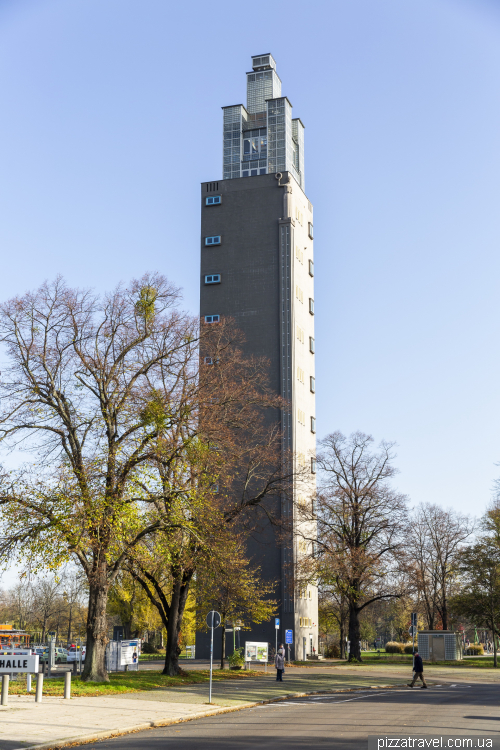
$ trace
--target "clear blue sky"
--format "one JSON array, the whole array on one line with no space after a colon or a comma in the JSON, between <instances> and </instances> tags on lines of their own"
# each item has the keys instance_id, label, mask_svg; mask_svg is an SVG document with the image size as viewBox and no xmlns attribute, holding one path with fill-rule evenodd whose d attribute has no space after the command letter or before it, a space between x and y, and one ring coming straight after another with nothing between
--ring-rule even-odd
<instances>
[{"instance_id":1,"label":"clear blue sky","mask_svg":"<svg viewBox=\"0 0 500 750\"><path fill-rule=\"evenodd\" d=\"M251 54L273 52L286 94L306 126L306 191L315 208L318 432L362 430L398 443L399 486L414 502L431 501L480 514L489 500L500 454L499 242L500 232L500 4L479 0L334 0L305 2L273 0L263 3L136 0L1 0L0 5L0 299L14 296L61 272L71 284L105 289L148 270L160 270L184 288L186 307L196 314L198 301L199 182L221 178L221 106L243 102Z\"/></svg>"}]
</instances>

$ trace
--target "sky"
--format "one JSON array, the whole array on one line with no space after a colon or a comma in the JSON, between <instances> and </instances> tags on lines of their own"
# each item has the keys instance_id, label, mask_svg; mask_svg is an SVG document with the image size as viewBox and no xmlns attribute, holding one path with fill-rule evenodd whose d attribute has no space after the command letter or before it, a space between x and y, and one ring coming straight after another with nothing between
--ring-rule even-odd
<instances>
[{"instance_id":1,"label":"sky","mask_svg":"<svg viewBox=\"0 0 500 750\"><path fill-rule=\"evenodd\" d=\"M428 501L480 516L490 500L493 481L500 473L500 350L499 346L500 198L500 4L483 0L312 0L269 0L265 3L203 2L175 3L161 0L0 0L0 300L8 299L62 273L70 285L104 290L157 269L183 288L186 309L197 314L199 274L199 183L222 178L222 106L243 103L251 55L271 52L294 112L305 124L306 193L314 206L317 433L360 430L397 443L398 488L409 495L412 505Z\"/></svg>"}]
</instances>

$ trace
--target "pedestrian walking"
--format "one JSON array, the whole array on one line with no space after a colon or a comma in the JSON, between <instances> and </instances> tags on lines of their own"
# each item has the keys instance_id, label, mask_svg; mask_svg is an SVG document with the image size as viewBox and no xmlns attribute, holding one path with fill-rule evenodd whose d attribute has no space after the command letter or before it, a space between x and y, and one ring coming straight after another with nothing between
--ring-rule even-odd
<instances>
[{"instance_id":1,"label":"pedestrian walking","mask_svg":"<svg viewBox=\"0 0 500 750\"><path fill-rule=\"evenodd\" d=\"M275 666L277 673L276 681L283 681L282 675L283 675L285 664L285 652L283 646L281 645L276 654L275 659Z\"/></svg>"},{"instance_id":2,"label":"pedestrian walking","mask_svg":"<svg viewBox=\"0 0 500 750\"><path fill-rule=\"evenodd\" d=\"M412 682L407 685L412 689L417 679L421 679L422 683L421 689L425 689L428 687L426 684L423 673L423 662L421 657L418 653L418 648L415 648L414 662L413 669L414 674Z\"/></svg>"}]
</instances>

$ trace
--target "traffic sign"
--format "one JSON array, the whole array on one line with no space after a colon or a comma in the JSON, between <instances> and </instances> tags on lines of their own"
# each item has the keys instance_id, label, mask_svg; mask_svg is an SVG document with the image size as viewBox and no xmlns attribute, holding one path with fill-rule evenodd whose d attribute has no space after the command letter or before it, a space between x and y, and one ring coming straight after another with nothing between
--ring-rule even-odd
<instances>
[{"instance_id":1,"label":"traffic sign","mask_svg":"<svg viewBox=\"0 0 500 750\"><path fill-rule=\"evenodd\" d=\"M219 613L215 611L212 611L207 614L206 620L208 628L218 628L221 623L221 617Z\"/></svg>"},{"instance_id":2,"label":"traffic sign","mask_svg":"<svg viewBox=\"0 0 500 750\"><path fill-rule=\"evenodd\" d=\"M417 626L413 625L409 628L409 634L410 636L414 636L417 635Z\"/></svg>"},{"instance_id":3,"label":"traffic sign","mask_svg":"<svg viewBox=\"0 0 500 750\"><path fill-rule=\"evenodd\" d=\"M419 613L414 612L412 613L411 614L411 626L417 626L417 614Z\"/></svg>"},{"instance_id":4,"label":"traffic sign","mask_svg":"<svg viewBox=\"0 0 500 750\"><path fill-rule=\"evenodd\" d=\"M275 618L275 629L278 630L279 630L280 626L280 620L279 618Z\"/></svg>"},{"instance_id":5,"label":"traffic sign","mask_svg":"<svg viewBox=\"0 0 500 750\"><path fill-rule=\"evenodd\" d=\"M289 629L285 631L285 643L289 645L293 644L293 630Z\"/></svg>"}]
</instances>

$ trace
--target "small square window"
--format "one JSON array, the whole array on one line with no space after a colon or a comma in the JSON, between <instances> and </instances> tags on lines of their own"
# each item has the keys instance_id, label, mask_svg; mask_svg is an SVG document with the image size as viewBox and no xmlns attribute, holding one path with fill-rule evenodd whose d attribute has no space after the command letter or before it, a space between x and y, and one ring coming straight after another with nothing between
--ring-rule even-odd
<instances>
[{"instance_id":1,"label":"small square window","mask_svg":"<svg viewBox=\"0 0 500 750\"><path fill-rule=\"evenodd\" d=\"M314 262L311 260L309 260L309 274L310 276L314 276Z\"/></svg>"},{"instance_id":2,"label":"small square window","mask_svg":"<svg viewBox=\"0 0 500 750\"><path fill-rule=\"evenodd\" d=\"M310 391L313 393L315 393L315 377L311 376L310 377Z\"/></svg>"},{"instance_id":3,"label":"small square window","mask_svg":"<svg viewBox=\"0 0 500 750\"><path fill-rule=\"evenodd\" d=\"M205 246L217 245L221 244L221 236L209 236L205 237Z\"/></svg>"},{"instance_id":4,"label":"small square window","mask_svg":"<svg viewBox=\"0 0 500 750\"><path fill-rule=\"evenodd\" d=\"M204 363L207 365L211 365L213 364L213 360L212 357L204 357Z\"/></svg>"},{"instance_id":5,"label":"small square window","mask_svg":"<svg viewBox=\"0 0 500 750\"><path fill-rule=\"evenodd\" d=\"M310 298L309 299L309 313L312 315L314 315L314 299Z\"/></svg>"},{"instance_id":6,"label":"small square window","mask_svg":"<svg viewBox=\"0 0 500 750\"><path fill-rule=\"evenodd\" d=\"M313 224L310 222L308 222L308 235L310 239L313 239Z\"/></svg>"},{"instance_id":7,"label":"small square window","mask_svg":"<svg viewBox=\"0 0 500 750\"><path fill-rule=\"evenodd\" d=\"M265 174L267 173L267 169L265 168L261 168L259 171L259 173L260 175Z\"/></svg>"},{"instance_id":8,"label":"small square window","mask_svg":"<svg viewBox=\"0 0 500 750\"><path fill-rule=\"evenodd\" d=\"M208 196L210 197L206 197L206 205L208 206L213 205L217 205L221 204L221 196Z\"/></svg>"},{"instance_id":9,"label":"small square window","mask_svg":"<svg viewBox=\"0 0 500 750\"><path fill-rule=\"evenodd\" d=\"M219 322L220 320L220 315L216 314L214 315L206 315L205 318L204 317L206 323L212 323Z\"/></svg>"},{"instance_id":10,"label":"small square window","mask_svg":"<svg viewBox=\"0 0 500 750\"><path fill-rule=\"evenodd\" d=\"M251 172L251 176L257 176L258 174L258 170L256 169L252 169Z\"/></svg>"},{"instance_id":11,"label":"small square window","mask_svg":"<svg viewBox=\"0 0 500 750\"><path fill-rule=\"evenodd\" d=\"M315 458L311 458L311 472L312 474L316 474L316 460Z\"/></svg>"},{"instance_id":12,"label":"small square window","mask_svg":"<svg viewBox=\"0 0 500 750\"><path fill-rule=\"evenodd\" d=\"M313 337L309 337L309 348L311 353L314 353L315 351L315 341Z\"/></svg>"},{"instance_id":13,"label":"small square window","mask_svg":"<svg viewBox=\"0 0 500 750\"><path fill-rule=\"evenodd\" d=\"M315 417L311 417L310 420L310 428L312 433L315 433L316 431L316 422Z\"/></svg>"},{"instance_id":14,"label":"small square window","mask_svg":"<svg viewBox=\"0 0 500 750\"><path fill-rule=\"evenodd\" d=\"M249 175L249 170L243 170L242 175L244 177L248 177Z\"/></svg>"},{"instance_id":15,"label":"small square window","mask_svg":"<svg viewBox=\"0 0 500 750\"><path fill-rule=\"evenodd\" d=\"M221 274L212 274L210 275L206 275L205 278L205 284L219 284L221 281Z\"/></svg>"}]
</instances>

